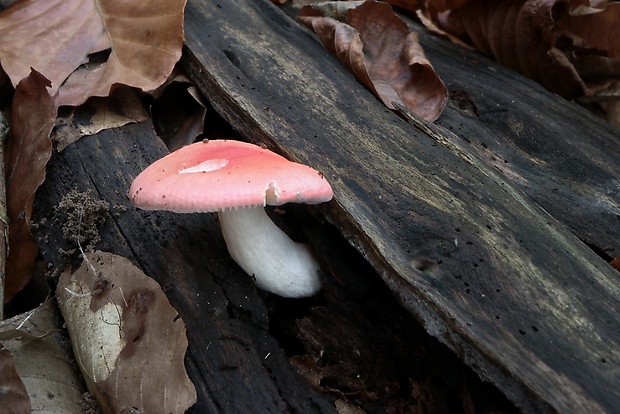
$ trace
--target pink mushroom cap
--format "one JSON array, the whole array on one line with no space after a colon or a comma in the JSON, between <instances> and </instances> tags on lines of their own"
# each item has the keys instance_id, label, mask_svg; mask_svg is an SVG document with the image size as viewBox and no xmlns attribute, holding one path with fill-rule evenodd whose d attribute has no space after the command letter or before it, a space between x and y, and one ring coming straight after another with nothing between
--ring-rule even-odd
<instances>
[{"instance_id":1,"label":"pink mushroom cap","mask_svg":"<svg viewBox=\"0 0 620 414\"><path fill-rule=\"evenodd\" d=\"M280 205L291 202L313 204L329 201L333 195L332 188L319 172L307 166L290 161L279 155L253 144L230 140L212 140L196 143L186 146L158 160L145 169L132 183L129 193L130 199L135 206L149 210L167 210L180 213L201 212L214 212L251 206Z\"/></svg>"}]
</instances>

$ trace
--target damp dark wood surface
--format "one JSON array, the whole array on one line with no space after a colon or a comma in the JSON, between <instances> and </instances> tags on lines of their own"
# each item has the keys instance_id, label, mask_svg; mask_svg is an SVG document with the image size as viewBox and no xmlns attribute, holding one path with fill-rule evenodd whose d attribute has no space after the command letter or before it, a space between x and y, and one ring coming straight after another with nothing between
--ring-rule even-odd
<instances>
[{"instance_id":1,"label":"damp dark wood surface","mask_svg":"<svg viewBox=\"0 0 620 414\"><path fill-rule=\"evenodd\" d=\"M385 108L350 76L308 33L268 1L225 1L189 1L186 11L186 70L219 113L249 140L260 142L292 159L308 164L323 172L334 188L334 200L318 209L366 256L402 303L431 333L451 348L482 377L494 383L525 412L613 412L620 404L619 274L581 240L599 248L618 248L618 188L620 143L615 132L594 117L480 57L433 39L426 39L429 53L455 97L436 126L403 118Z\"/></svg>"},{"instance_id":2,"label":"damp dark wood surface","mask_svg":"<svg viewBox=\"0 0 620 414\"><path fill-rule=\"evenodd\" d=\"M151 122L106 130L73 143L62 152L55 151L47 167L47 178L37 193L34 211L34 233L40 249L42 268L50 276L81 264L79 252L63 228L67 222L66 196L73 198L73 208L85 208L80 234L94 234L88 224L91 211L87 206L100 199L110 205L94 248L126 257L157 281L186 324L189 343L185 358L189 376L197 390L198 400L188 413L328 413L360 406L367 412L461 412L481 407L506 414L515 413L514 407L499 390L484 383L449 350L425 332L421 325L396 302L392 294L374 270L315 209L302 206L285 206L267 211L294 239L310 243L324 270L322 293L312 298L292 300L281 298L258 290L250 278L230 259L215 215L141 211L131 206L127 194L130 183L146 166L167 153L167 149L155 134ZM48 290L31 284L20 296L29 299ZM75 191L89 194L87 201L73 195Z\"/></svg>"}]
</instances>

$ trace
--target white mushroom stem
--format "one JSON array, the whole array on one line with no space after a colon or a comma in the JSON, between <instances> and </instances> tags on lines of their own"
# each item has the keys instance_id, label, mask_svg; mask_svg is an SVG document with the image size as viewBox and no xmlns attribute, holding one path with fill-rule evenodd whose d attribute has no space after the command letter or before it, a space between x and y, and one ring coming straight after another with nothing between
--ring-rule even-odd
<instances>
[{"instance_id":1,"label":"white mushroom stem","mask_svg":"<svg viewBox=\"0 0 620 414\"><path fill-rule=\"evenodd\" d=\"M263 207L248 207L218 213L222 230L230 255L243 270L254 278L258 287L281 296L293 298L312 296L320 289L319 266L311 254L307 246L293 241L279 228L271 220Z\"/></svg>"}]
</instances>

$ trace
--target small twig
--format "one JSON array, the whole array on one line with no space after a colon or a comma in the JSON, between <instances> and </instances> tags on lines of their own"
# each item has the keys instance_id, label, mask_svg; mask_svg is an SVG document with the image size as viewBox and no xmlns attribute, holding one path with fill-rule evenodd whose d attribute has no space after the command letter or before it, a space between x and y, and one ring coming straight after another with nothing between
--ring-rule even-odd
<instances>
[{"instance_id":1,"label":"small twig","mask_svg":"<svg viewBox=\"0 0 620 414\"><path fill-rule=\"evenodd\" d=\"M0 114L0 171L3 173L0 173L0 320L3 320L5 273L5 266L8 249L8 221L6 195L6 186L4 172L4 146L8 136L9 132L8 124L1 112Z\"/></svg>"},{"instance_id":2,"label":"small twig","mask_svg":"<svg viewBox=\"0 0 620 414\"><path fill-rule=\"evenodd\" d=\"M15 329L16 330L20 330L25 323L33 316L38 308L36 309L34 309L28 312L28 314L24 319Z\"/></svg>"}]
</instances>

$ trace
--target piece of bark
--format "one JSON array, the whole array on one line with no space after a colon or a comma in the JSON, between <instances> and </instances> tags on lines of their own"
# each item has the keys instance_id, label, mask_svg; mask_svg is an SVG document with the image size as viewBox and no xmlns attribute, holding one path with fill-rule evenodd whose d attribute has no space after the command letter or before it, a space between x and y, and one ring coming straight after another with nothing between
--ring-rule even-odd
<instances>
[{"instance_id":1,"label":"piece of bark","mask_svg":"<svg viewBox=\"0 0 620 414\"><path fill-rule=\"evenodd\" d=\"M186 69L219 113L249 139L263 143L290 158L301 161L321 171L334 186L334 201L319 207L340 230L369 259L402 302L436 336L458 354L484 378L493 382L525 411L548 412L609 411L620 404L619 378L613 375L620 362L617 312L620 300L616 272L557 221L529 200L524 194L450 134L436 128L419 131L382 106L294 22L268 1L189 2L186 12ZM574 122L598 122L577 108L570 113ZM527 88L530 83L515 79L501 90L507 100L509 88ZM486 80L491 82L502 68L495 68ZM545 94L547 103L558 98Z\"/></svg>"}]
</instances>

